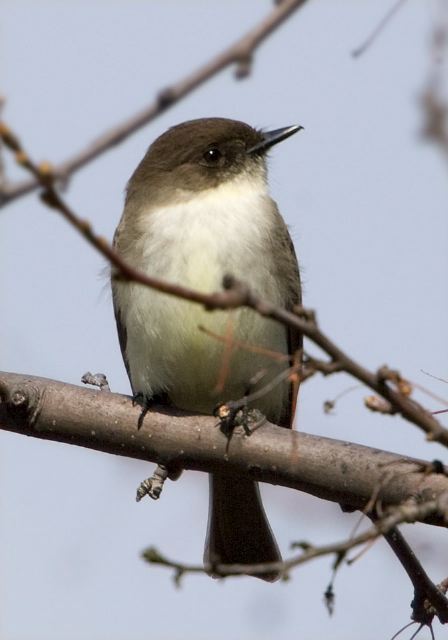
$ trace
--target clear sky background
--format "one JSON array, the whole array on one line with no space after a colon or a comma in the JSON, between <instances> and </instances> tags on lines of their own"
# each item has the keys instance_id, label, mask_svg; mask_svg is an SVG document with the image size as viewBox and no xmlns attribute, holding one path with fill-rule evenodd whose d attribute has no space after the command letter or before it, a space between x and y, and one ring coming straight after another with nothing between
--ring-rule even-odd
<instances>
[{"instance_id":1,"label":"clear sky background","mask_svg":"<svg viewBox=\"0 0 448 640\"><path fill-rule=\"evenodd\" d=\"M439 151L422 138L423 113L420 100L431 66L430 42L440 3L409 0L370 50L357 61L350 54L389 9L391 1L311 0L258 50L251 78L238 83L229 71L222 73L136 135L74 176L66 195L71 206L110 239L121 214L124 185L151 141L169 126L194 117L226 116L271 129L299 122L306 129L274 150L270 165L271 191L290 226L303 270L306 305L316 309L323 328L349 353L373 369L386 362L437 393L448 395L447 386L424 375L422 369L448 379L447 356L448 174ZM151 543L172 558L195 563L201 559L207 514L207 479L192 471L166 487L161 501L134 503L135 488L153 466L73 447L1 433L0 638L10 640L185 640L251 640L329 637L339 640L388 638L409 620L412 587L385 543L380 542L352 566L343 568L336 581L336 611L330 619L322 600L332 570L329 557L295 570L290 582L270 585L246 577L218 583L204 576L186 577L180 590L174 587L169 571L145 565L138 554ZM160 89L177 80L237 38L272 9L269 1L55 1L2 0L0 7L0 90L7 100L3 115L35 158L58 163L116 123L148 104ZM77 383L86 370L106 372L114 391L130 393L119 350L103 261L58 215L43 207L34 193L0 211L0 368ZM323 415L322 402L353 384L346 376L308 382L302 390L298 429L427 458L443 457L444 451L403 420L366 413L361 389L342 399L332 416ZM285 555L292 541L331 542L348 536L356 517L340 514L338 507L281 487L265 486L262 491L272 525ZM434 580L446 578L446 532L415 525L404 529ZM11 177L23 177L18 169L8 164ZM430 409L442 408L431 400Z\"/></svg>"}]
</instances>

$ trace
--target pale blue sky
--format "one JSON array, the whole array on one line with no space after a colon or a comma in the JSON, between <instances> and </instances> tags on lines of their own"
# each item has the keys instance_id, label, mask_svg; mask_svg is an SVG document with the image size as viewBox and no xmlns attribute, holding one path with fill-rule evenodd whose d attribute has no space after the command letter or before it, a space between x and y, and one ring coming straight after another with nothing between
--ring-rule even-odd
<instances>
[{"instance_id":1,"label":"pale blue sky","mask_svg":"<svg viewBox=\"0 0 448 640\"><path fill-rule=\"evenodd\" d=\"M438 393L448 395L445 386L422 375L421 368L447 378L447 218L448 182L445 164L435 148L422 139L421 96L430 66L430 40L438 3L410 0L363 58L353 61L349 52L362 41L391 5L391 1L311 0L256 55L252 77L238 83L227 70L117 148L75 176L66 195L72 207L110 239L121 213L124 185L150 142L170 125L195 117L226 116L271 129L299 122L306 130L272 152L270 187L291 229L304 273L306 306L316 308L323 328L351 354L373 369L386 362ZM145 566L138 553L151 543L172 558L193 562L201 560L207 510L206 476L187 472L178 483L168 485L159 503L134 503L135 488L152 466L67 446L1 433L1 570L0 638L11 640L139 640L150 637L164 640L328 638L339 640L388 638L408 620L412 589L400 567L382 541L352 567L343 569L336 582L336 612L330 620L321 599L330 577L330 558L300 568L289 583L270 585L248 578L218 583L205 577L186 577L182 590L175 590L168 571ZM271 2L166 1L93 2L3 0L0 6L0 91L7 99L4 115L35 158L59 162L103 131L149 103L159 89L176 80L228 45L270 10ZM0 211L1 368L78 383L85 370L105 371L115 392L130 392L119 350L102 260L59 216L40 205L35 193ZM322 414L321 403L353 383L346 377L310 381L302 390L298 429L432 459L445 455L440 446L426 444L420 432L400 420L365 413L362 390L344 398L331 418ZM355 518L340 515L337 507L280 487L263 487L266 509L285 555L292 540L327 542L348 536ZM443 533L414 525L405 530L435 581L447 575L439 566ZM11 166L11 176L22 176Z\"/></svg>"}]
</instances>

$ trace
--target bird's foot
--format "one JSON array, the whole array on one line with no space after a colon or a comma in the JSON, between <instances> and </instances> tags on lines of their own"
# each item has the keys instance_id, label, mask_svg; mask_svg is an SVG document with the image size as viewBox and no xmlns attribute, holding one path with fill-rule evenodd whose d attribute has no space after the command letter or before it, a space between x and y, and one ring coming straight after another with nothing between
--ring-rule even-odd
<instances>
[{"instance_id":1,"label":"bird's foot","mask_svg":"<svg viewBox=\"0 0 448 640\"><path fill-rule=\"evenodd\" d=\"M154 500L159 499L166 479L168 478L173 481L179 478L183 470L179 463L171 461L165 464L158 464L152 476L141 482L137 490L136 501L139 502L143 497L147 495Z\"/></svg>"},{"instance_id":2,"label":"bird's foot","mask_svg":"<svg viewBox=\"0 0 448 640\"><path fill-rule=\"evenodd\" d=\"M151 408L153 406L158 404L165 405L170 403L166 395L162 393L149 396L141 392L135 392L132 397L132 402L133 406L138 405L142 408L142 410L138 420L137 427L139 431L143 425L144 418Z\"/></svg>"},{"instance_id":3,"label":"bird's foot","mask_svg":"<svg viewBox=\"0 0 448 640\"><path fill-rule=\"evenodd\" d=\"M236 427L242 427L244 431L245 435L249 436L265 422L266 418L258 409L248 407L243 399L236 401L229 401L220 404L214 409L214 414L219 420L219 426L222 432L230 439Z\"/></svg>"},{"instance_id":4,"label":"bird's foot","mask_svg":"<svg viewBox=\"0 0 448 640\"><path fill-rule=\"evenodd\" d=\"M153 404L153 400L141 392L138 392L132 395L132 405L134 406L139 405L141 408L141 412L138 419L137 426L138 431L142 428L144 419L150 408L151 404Z\"/></svg>"},{"instance_id":5,"label":"bird's foot","mask_svg":"<svg viewBox=\"0 0 448 640\"><path fill-rule=\"evenodd\" d=\"M141 482L137 490L136 501L138 502L146 495L155 500L159 499L163 488L164 483L169 474L167 467L158 464L152 476Z\"/></svg>"}]
</instances>

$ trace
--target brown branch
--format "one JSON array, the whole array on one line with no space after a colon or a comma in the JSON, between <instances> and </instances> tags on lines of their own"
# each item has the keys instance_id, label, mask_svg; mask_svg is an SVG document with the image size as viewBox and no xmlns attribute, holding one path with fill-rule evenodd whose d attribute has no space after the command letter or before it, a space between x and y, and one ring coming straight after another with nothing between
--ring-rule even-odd
<instances>
[{"instance_id":1,"label":"brown branch","mask_svg":"<svg viewBox=\"0 0 448 640\"><path fill-rule=\"evenodd\" d=\"M263 573L270 571L281 572L285 578L290 570L312 560L329 555L334 555L341 558L345 557L349 551L387 533L389 527L394 527L396 521L401 517L394 516L391 520L385 521L382 525L379 521L375 526L362 533L339 542L316 546L303 541L292 545L300 548L301 552L281 562L248 565L232 564L226 564L210 566L191 564L186 564L168 559L152 546L143 552L144 559L153 564L157 564L174 569L180 574L195 573L213 574L222 577L237 576L246 574L250 570L251 574Z\"/></svg>"},{"instance_id":2,"label":"brown branch","mask_svg":"<svg viewBox=\"0 0 448 640\"><path fill-rule=\"evenodd\" d=\"M287 579L290 570L314 559L329 555L336 555L335 566L339 567L351 549L375 540L383 535L403 565L413 584L415 592L413 603L413 620L429 626L436 614L442 624L448 623L448 600L445 596L446 589L444 584L438 586L431 581L396 526L403 522L413 522L419 515L443 508L447 512L448 504L446 493L440 505L433 501L419 505L406 505L393 509L390 514L379 520L374 520L374 526L365 532L337 543L315 546L303 542L293 545L301 548L301 553L281 562L249 565L218 565L208 566L183 563L169 559L152 546L142 553L142 557L149 563L163 566L175 570L174 580L178 586L184 574L192 573L213 574L222 578L243 575L248 573L255 574L273 571L280 573Z\"/></svg>"},{"instance_id":3,"label":"brown branch","mask_svg":"<svg viewBox=\"0 0 448 640\"><path fill-rule=\"evenodd\" d=\"M292 362L295 356L286 354L244 341L236 339L232 336L229 337L218 334L214 332L202 325L198 325L197 329L206 335L221 343L228 344L233 348L245 351L264 355L276 362Z\"/></svg>"},{"instance_id":4,"label":"brown branch","mask_svg":"<svg viewBox=\"0 0 448 640\"><path fill-rule=\"evenodd\" d=\"M77 171L105 152L119 144L128 137L147 124L208 80L229 66L236 64L236 75L240 80L249 74L254 53L266 38L274 31L295 11L303 6L307 0L283 0L271 12L268 16L232 45L180 81L160 91L153 103L122 123L108 130L84 149L53 169L56 179L65 181ZM0 207L36 189L39 185L39 179L32 179L15 184L2 184L0 190Z\"/></svg>"},{"instance_id":5,"label":"brown branch","mask_svg":"<svg viewBox=\"0 0 448 640\"><path fill-rule=\"evenodd\" d=\"M223 472L301 490L323 499L334 501L352 509L363 509L375 492L384 507L399 505L412 498L417 506L428 501L438 501L448 490L448 478L445 474L421 472L429 466L425 462L351 443L300 433L265 423L248 437L237 427L230 442L216 427L218 422L211 416L197 416L164 407L147 412L141 429L136 428L142 411L128 396L103 392L36 377L7 373L0 373L0 428L20 434L72 444L128 457L152 461L163 465L210 472ZM419 520L446 527L445 515L434 512L420 515ZM389 471L385 483L385 469Z\"/></svg>"},{"instance_id":6,"label":"brown branch","mask_svg":"<svg viewBox=\"0 0 448 640\"><path fill-rule=\"evenodd\" d=\"M349 550L381 535L388 535L399 523L421 521L448 527L448 473L430 473L431 464L362 446L295 432L266 423L249 437L237 432L230 441L217 429L215 420L209 416L197 416L163 408L163 414L155 410L146 413L141 430L137 428L141 415L141 409L133 405L131 398L117 394L100 392L41 378L0 373L0 428L17 433L73 444L120 455L157 462L160 468L175 467L213 472L218 471L299 489L316 496L343 504L345 509L372 509L374 503L386 509L385 514L370 530L342 542L318 547L301 544L302 552L274 568L286 574L289 570L314 558L330 554L343 557ZM443 623L448 619L448 604L421 570L419 580L425 586L420 589L421 599L415 598L417 611L438 616ZM151 561L175 568L177 580L186 572L203 572L204 568L171 562L150 549L145 557ZM238 575L249 571L246 565L224 565L213 567L213 573L220 575ZM266 565L255 565L249 569L251 573L266 572ZM421 608L423 594L433 609Z\"/></svg>"},{"instance_id":7,"label":"brown branch","mask_svg":"<svg viewBox=\"0 0 448 640\"><path fill-rule=\"evenodd\" d=\"M424 386L414 381L411 381L412 386L431 398L442 404L446 407L448 407L448 400L445 398L435 393L431 390ZM433 378L438 379L434 375ZM440 377L439 380L443 380ZM424 373L426 372L421 371Z\"/></svg>"},{"instance_id":8,"label":"brown branch","mask_svg":"<svg viewBox=\"0 0 448 640\"><path fill-rule=\"evenodd\" d=\"M230 276L225 277L223 285L226 290L208 294L152 277L128 265L104 238L96 235L89 222L78 217L57 192L54 185L55 177L49 165L37 165L29 158L17 137L4 123L0 122L0 137L8 148L14 152L17 162L30 171L43 187L42 199L50 207L59 211L71 225L75 227L91 245L99 251L117 270L115 277L137 282L165 293L203 305L207 309L231 309L244 306L251 308L261 315L275 320L287 326L294 327L311 340L330 356L331 361L326 368L320 363L320 369L327 374L331 371L345 371L372 389L391 405L391 413L397 413L424 431L428 439L448 446L448 432L429 411L410 397L407 384L398 372L383 366L376 373L370 371L344 353L331 339L322 332L317 323L314 313L299 306L290 312L258 297L247 287ZM320 362L316 360L315 367Z\"/></svg>"},{"instance_id":9,"label":"brown branch","mask_svg":"<svg viewBox=\"0 0 448 640\"><path fill-rule=\"evenodd\" d=\"M301 375L301 380L303 381L308 379L318 373L320 373L324 376L326 376L343 371L342 364L337 361L324 361L311 356L307 353L304 353L303 360L303 365ZM313 320L315 323L315 316L313 312ZM305 314L309 315L308 309Z\"/></svg>"},{"instance_id":10,"label":"brown branch","mask_svg":"<svg viewBox=\"0 0 448 640\"><path fill-rule=\"evenodd\" d=\"M440 622L444 624L448 621L448 601L438 586L433 583L423 568L420 562L407 542L401 533L396 527L392 527L389 531L382 532L384 537L404 568L414 587L414 598L411 605L413 610L412 617L414 621L419 622L425 625L430 625L435 615L439 617Z\"/></svg>"},{"instance_id":11,"label":"brown branch","mask_svg":"<svg viewBox=\"0 0 448 640\"><path fill-rule=\"evenodd\" d=\"M442 14L439 24L435 28L432 40L432 52L433 62L432 67L427 84L422 96L423 115L424 115L423 135L437 146L444 156L448 161L448 105L444 96L446 89L443 85L446 84L446 74L442 73L445 68L444 61L448 52L448 26L446 8L445 6L445 15ZM445 16L445 25L442 21Z\"/></svg>"},{"instance_id":12,"label":"brown branch","mask_svg":"<svg viewBox=\"0 0 448 640\"><path fill-rule=\"evenodd\" d=\"M332 399L328 399L324 401L323 405L323 409L324 413L329 414L334 410L337 404L341 398L351 393L356 390L363 388L358 384L352 385L344 389L340 392Z\"/></svg>"},{"instance_id":13,"label":"brown branch","mask_svg":"<svg viewBox=\"0 0 448 640\"><path fill-rule=\"evenodd\" d=\"M5 166L3 156L3 145L0 139L0 194L6 181L5 172ZM0 119L4 109L5 99L0 94Z\"/></svg>"},{"instance_id":14,"label":"brown branch","mask_svg":"<svg viewBox=\"0 0 448 640\"><path fill-rule=\"evenodd\" d=\"M407 0L396 0L393 5L386 14L380 21L366 40L352 51L352 57L357 58L364 54L367 49L371 46L388 24L394 16L402 7Z\"/></svg>"},{"instance_id":15,"label":"brown branch","mask_svg":"<svg viewBox=\"0 0 448 640\"><path fill-rule=\"evenodd\" d=\"M398 524L405 522L415 522L415 518L426 516L439 510L439 506L435 500L419 505L403 505L392 510L390 514L376 522L374 526L362 533L339 542L326 545L315 546L305 542L296 543L293 545L302 549L301 553L281 562L247 565L232 564L224 565L214 565L213 568L201 565L185 565L178 562L157 562L176 569L182 569L186 572L200 572L209 573L212 568L213 573L222 577L234 575L243 575L249 573L265 573L269 571L282 572L285 576L289 570L314 559L328 555L346 556L347 552L376 538L387 535L390 531L394 530ZM445 607L448 621L448 605L446 601L440 600L440 608ZM443 509L447 508L446 494L442 499ZM149 562L156 562L154 559L146 558Z\"/></svg>"}]
</instances>

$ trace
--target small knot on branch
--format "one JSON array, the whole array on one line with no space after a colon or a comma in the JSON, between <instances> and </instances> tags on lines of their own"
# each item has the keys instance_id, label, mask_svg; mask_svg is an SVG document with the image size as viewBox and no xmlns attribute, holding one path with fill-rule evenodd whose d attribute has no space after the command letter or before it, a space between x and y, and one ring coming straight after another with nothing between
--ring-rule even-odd
<instances>
[{"instance_id":1,"label":"small knot on branch","mask_svg":"<svg viewBox=\"0 0 448 640\"><path fill-rule=\"evenodd\" d=\"M326 376L343 371L343 363L336 360L325 361L313 357L307 354L304 354L303 361L304 370L301 377L302 380L306 379L318 372L325 376Z\"/></svg>"},{"instance_id":2,"label":"small knot on branch","mask_svg":"<svg viewBox=\"0 0 448 640\"><path fill-rule=\"evenodd\" d=\"M23 167L29 168L30 166L29 156L26 153L26 152L21 149L19 149L15 154L15 159L17 163L18 164Z\"/></svg>"},{"instance_id":3,"label":"small knot on branch","mask_svg":"<svg viewBox=\"0 0 448 640\"><path fill-rule=\"evenodd\" d=\"M45 184L48 186L52 186L55 178L54 170L52 165L47 161L43 161L37 165L37 170L39 174L41 180L41 184Z\"/></svg>"},{"instance_id":4,"label":"small knot on branch","mask_svg":"<svg viewBox=\"0 0 448 640\"><path fill-rule=\"evenodd\" d=\"M407 397L408 397L412 394L413 388L412 384L407 380L401 376L401 374L398 370L394 370L390 369L387 365L384 365L378 370L377 375L378 381L383 384L386 382L391 382L396 388L398 392Z\"/></svg>"},{"instance_id":5,"label":"small knot on branch","mask_svg":"<svg viewBox=\"0 0 448 640\"><path fill-rule=\"evenodd\" d=\"M59 204L56 197L54 192L50 190L45 190L40 193L39 196L43 203L53 209L58 209Z\"/></svg>"},{"instance_id":6,"label":"small knot on branch","mask_svg":"<svg viewBox=\"0 0 448 640\"><path fill-rule=\"evenodd\" d=\"M312 325L317 326L317 318L316 313L313 309L309 309L304 307L300 305L294 305L293 311L298 317L303 319L307 321Z\"/></svg>"},{"instance_id":7,"label":"small knot on branch","mask_svg":"<svg viewBox=\"0 0 448 640\"><path fill-rule=\"evenodd\" d=\"M169 107L176 99L173 91L171 86L160 91L157 97L157 101L159 109L165 109Z\"/></svg>"},{"instance_id":8,"label":"small knot on branch","mask_svg":"<svg viewBox=\"0 0 448 640\"><path fill-rule=\"evenodd\" d=\"M370 411L388 415L392 415L397 412L392 406L390 402L379 396L371 395L364 398L364 404Z\"/></svg>"},{"instance_id":9,"label":"small knot on branch","mask_svg":"<svg viewBox=\"0 0 448 640\"><path fill-rule=\"evenodd\" d=\"M250 306L252 298L249 288L230 274L227 274L223 277L222 284L224 291L211 294L208 301L204 303L204 308L208 311L216 309L228 309L237 308L245 305Z\"/></svg>"},{"instance_id":10,"label":"small knot on branch","mask_svg":"<svg viewBox=\"0 0 448 640\"><path fill-rule=\"evenodd\" d=\"M252 55L248 54L250 55L245 55L241 57L236 61L235 78L239 80L244 79L249 76L252 70L253 59Z\"/></svg>"},{"instance_id":11,"label":"small knot on branch","mask_svg":"<svg viewBox=\"0 0 448 640\"><path fill-rule=\"evenodd\" d=\"M2 399L11 410L14 413L18 412L26 415L28 424L32 425L38 413L40 405L41 396L37 388L30 384L26 384L18 387L14 387L4 393Z\"/></svg>"},{"instance_id":12,"label":"small knot on branch","mask_svg":"<svg viewBox=\"0 0 448 640\"><path fill-rule=\"evenodd\" d=\"M225 274L222 283L224 288L233 298L233 303L236 306L248 306L258 310L262 308L266 309L271 307L271 304L260 301L247 285L230 274Z\"/></svg>"},{"instance_id":13,"label":"small knot on branch","mask_svg":"<svg viewBox=\"0 0 448 640\"><path fill-rule=\"evenodd\" d=\"M20 389L16 389L11 392L10 403L12 405L15 407L26 407L28 403L28 396L22 388Z\"/></svg>"},{"instance_id":14,"label":"small knot on branch","mask_svg":"<svg viewBox=\"0 0 448 640\"><path fill-rule=\"evenodd\" d=\"M17 153L21 151L21 146L19 140L6 124L6 123L0 120L0 137L7 148L8 147L11 151Z\"/></svg>"}]
</instances>

